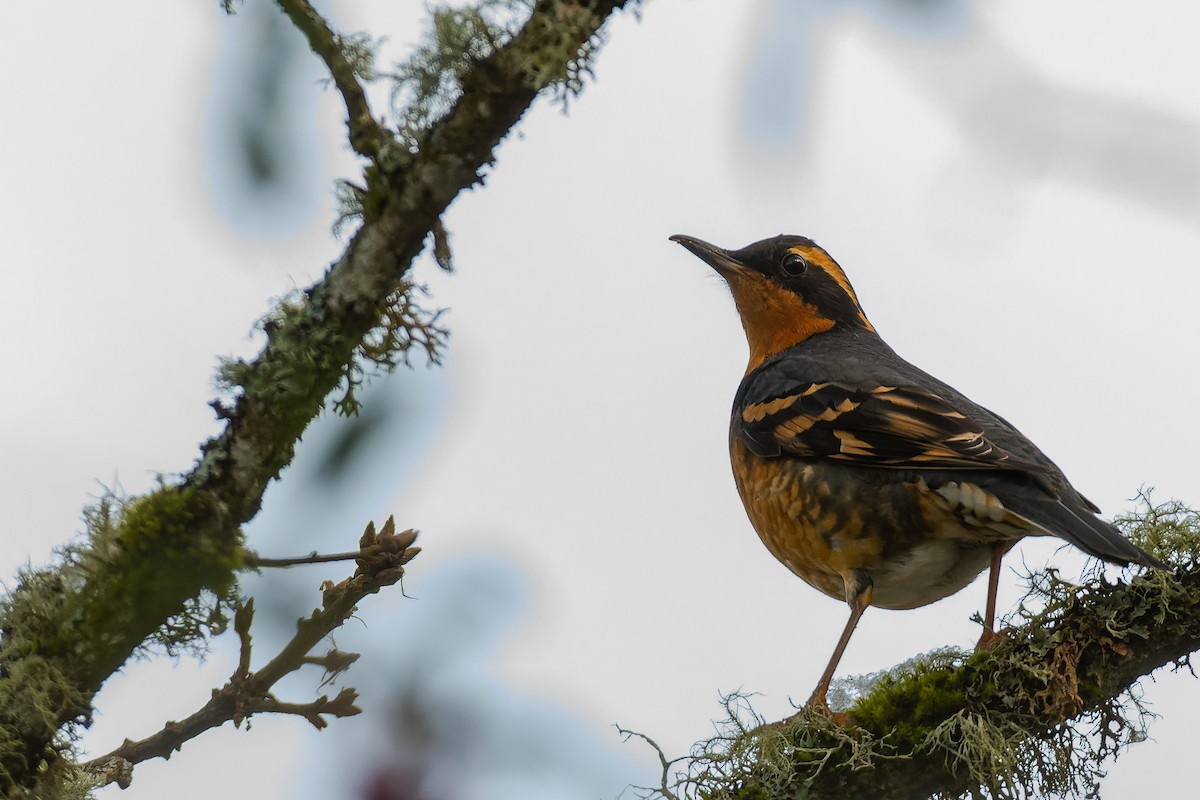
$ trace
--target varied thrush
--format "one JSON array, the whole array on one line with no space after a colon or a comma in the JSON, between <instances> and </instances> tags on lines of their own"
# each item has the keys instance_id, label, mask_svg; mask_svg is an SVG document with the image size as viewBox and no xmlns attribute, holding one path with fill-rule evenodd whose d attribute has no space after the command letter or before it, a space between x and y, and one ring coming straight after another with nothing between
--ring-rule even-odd
<instances>
[{"instance_id":1,"label":"varied thrush","mask_svg":"<svg viewBox=\"0 0 1200 800\"><path fill-rule=\"evenodd\" d=\"M1115 527L1095 516L1100 510L1073 488L1056 465L1010 423L898 356L880 337L867 318L845 273L829 254L807 237L781 235L732 252L685 235L671 237L713 268L729 286L749 343L749 364L734 399L729 437L733 476L750 521L769 551L797 576L829 596L847 600L851 615L808 705L824 708L829 684L858 620L869 605L892 609L918 608L957 592L990 566L982 647L994 641L995 600L1002 556L1024 536L1058 536L1092 556L1120 565L1134 563L1167 570L1166 565L1128 541Z\"/></svg>"}]
</instances>

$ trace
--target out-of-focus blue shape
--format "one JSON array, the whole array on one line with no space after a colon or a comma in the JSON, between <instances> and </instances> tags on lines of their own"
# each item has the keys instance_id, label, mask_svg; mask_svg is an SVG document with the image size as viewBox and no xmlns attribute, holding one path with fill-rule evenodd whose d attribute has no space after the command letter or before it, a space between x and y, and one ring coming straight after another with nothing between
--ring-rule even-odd
<instances>
[{"instance_id":1,"label":"out-of-focus blue shape","mask_svg":"<svg viewBox=\"0 0 1200 800\"><path fill-rule=\"evenodd\" d=\"M894 33L909 38L926 40L958 37L968 29L971 19L970 0L804 0L809 1L826 14L847 13L859 13L870 17Z\"/></svg>"},{"instance_id":2,"label":"out-of-focus blue shape","mask_svg":"<svg viewBox=\"0 0 1200 800\"><path fill-rule=\"evenodd\" d=\"M300 800L331 797L382 800L584 800L616 796L631 782L642 778L624 756L616 733L535 695L518 691L498 676L495 661L529 604L527 581L513 565L495 556L466 556L449 564L421 555L402 585L371 596L335 635L337 648L362 655L339 683L357 688L364 713L314 735L312 752L304 756L292 795ZM368 517L390 507L398 486L426 457L444 423L455 360L451 355L445 368L404 370L372 382L363 393L364 417L354 421L326 414L307 431L285 479L269 488L263 510L248 530L249 546L269 556L350 550ZM256 598L255 648L257 653L273 653L317 602L319 581L349 574L354 565L330 564L245 576L242 589ZM321 675L314 666L287 678L278 689L285 696L310 696ZM422 543L430 554L452 546L441 531L428 531ZM395 508L398 526L422 524ZM321 689L332 697L337 686Z\"/></svg>"},{"instance_id":3,"label":"out-of-focus blue shape","mask_svg":"<svg viewBox=\"0 0 1200 800\"><path fill-rule=\"evenodd\" d=\"M299 556L311 552L346 552L356 547L358 535L373 516L377 527L394 511L398 526L420 525L420 520L404 519L403 510L390 507L404 482L424 459L445 421L451 388L448 367L428 369L422 365L373 378L359 393L364 406L363 417L349 419L327 412L309 426L283 479L269 486L260 514L247 527L248 546L266 556ZM264 647L274 647L291 634L294 620L312 609L314 581L353 570L339 565L334 573L318 568L274 569L241 578L245 593L255 596L258 622L276 622L278 631L263 630Z\"/></svg>"},{"instance_id":4,"label":"out-of-focus blue shape","mask_svg":"<svg viewBox=\"0 0 1200 800\"><path fill-rule=\"evenodd\" d=\"M469 556L447 564L426 563L419 555L403 585L372 596L334 637L339 648L362 656L339 683L357 688L364 713L316 734L292 796L299 799L336 797L369 800L584 800L617 796L627 784L641 777L622 755L617 735L539 697L517 691L497 675L495 659L529 605L527 581L512 564L493 556ZM365 421L323 416L306 433L285 479L269 489L263 511L248 529L249 546L271 556L348 550L374 508L388 507L399 483L425 459L443 424L454 364L452 356L443 369L403 371L371 382L363 396ZM294 620L312 610L320 580L349 574L352 564L265 571L243 581L243 588L256 599L256 652L271 653L294 631ZM281 695L310 696L320 672L311 667L285 680ZM396 508L397 525L421 524ZM347 446L345 432L362 425L366 428ZM419 540L433 553L449 543ZM321 691L336 695L337 686Z\"/></svg>"},{"instance_id":5,"label":"out-of-focus blue shape","mask_svg":"<svg viewBox=\"0 0 1200 800\"><path fill-rule=\"evenodd\" d=\"M358 797L367 800L584 800L616 796L638 773L621 755L619 737L547 701L515 690L496 674L495 658L529 604L527 582L514 566L496 557L470 556L439 568L425 564L420 556L404 586L407 598L395 587L365 601L353 620L335 634L338 648L362 654L341 683L357 688L364 713L317 734L294 794L297 798ZM363 396L365 420L349 420L327 415L310 427L284 480L270 488L261 514L248 529L249 546L270 555L299 555L312 550L348 551L372 510L387 506L399 483L427 457L449 405L451 358L444 369L403 371L371 382ZM316 587L322 579L350 572L352 564L283 569L244 579L243 588L257 600L255 640L259 652L273 652L316 603ZM318 672L312 667L287 680L280 693L311 694ZM420 524L396 508L397 525ZM346 431L365 426L347 445Z\"/></svg>"},{"instance_id":6,"label":"out-of-focus blue shape","mask_svg":"<svg viewBox=\"0 0 1200 800\"><path fill-rule=\"evenodd\" d=\"M801 138L805 124L806 100L820 65L813 65L814 43L834 16L844 13L858 13L872 17L882 25L905 37L928 39L952 38L967 30L970 18L969 0L760 0L756 14L755 30L750 40L742 101L744 131L755 146L775 150L784 150Z\"/></svg>"},{"instance_id":7,"label":"out-of-focus blue shape","mask_svg":"<svg viewBox=\"0 0 1200 800\"><path fill-rule=\"evenodd\" d=\"M394 598L389 608L378 602L361 615L368 628L362 634L339 635L339 643L354 649L367 640L371 651L351 671L347 682L359 689L366 714L339 726L337 745L330 748L327 733L314 740L315 753L303 781L303 797L357 797L369 800L581 800L617 796L636 773L620 755L615 734L606 741L577 716L536 697L516 691L495 674L494 658L529 604L525 580L513 566L494 558L472 555L435 570L424 570L410 585L415 599Z\"/></svg>"},{"instance_id":8,"label":"out-of-focus blue shape","mask_svg":"<svg viewBox=\"0 0 1200 800\"><path fill-rule=\"evenodd\" d=\"M897 72L928 97L959 130L965 143L1008 183L1024 183L1050 175L1090 185L1093 189L1133 199L1165 212L1193 219L1200 210L1200 125L1132 98L1069 87L1051 80L997 38L982 30L971 33L968 44L949 55L934 51L915 51L898 43L885 44L881 52L895 64Z\"/></svg>"},{"instance_id":9,"label":"out-of-focus blue shape","mask_svg":"<svg viewBox=\"0 0 1200 800\"><path fill-rule=\"evenodd\" d=\"M310 53L301 35L270 0L246 0L232 16L220 15L220 44L214 67L204 129L204 154L213 202L226 221L240 234L264 238L288 236L311 221L328 189L317 132L319 81L324 76L320 62Z\"/></svg>"},{"instance_id":10,"label":"out-of-focus blue shape","mask_svg":"<svg viewBox=\"0 0 1200 800\"><path fill-rule=\"evenodd\" d=\"M814 4L809 0L767 0L759 10L755 34L748 52L749 59L742 98L744 131L756 145L776 150L785 148L799 137L804 126L805 98L809 90L811 49L809 39L815 28Z\"/></svg>"},{"instance_id":11,"label":"out-of-focus blue shape","mask_svg":"<svg viewBox=\"0 0 1200 800\"><path fill-rule=\"evenodd\" d=\"M1076 182L1095 192L1132 200L1190 223L1200 211L1200 125L1132 98L1076 89L1051 78L972 19L970 0L758 0L758 19L749 43L742 126L753 150L780 153L802 143L808 87L818 83L823 68L820 45L834 15L850 12L868 16L886 30L871 40L877 53L888 61L896 76L927 96L929 107L955 125L963 146L947 154L931 212L949 232L962 231L964 240L998 243L1021 208L1019 190L1050 178ZM879 146L894 146L881 129Z\"/></svg>"}]
</instances>

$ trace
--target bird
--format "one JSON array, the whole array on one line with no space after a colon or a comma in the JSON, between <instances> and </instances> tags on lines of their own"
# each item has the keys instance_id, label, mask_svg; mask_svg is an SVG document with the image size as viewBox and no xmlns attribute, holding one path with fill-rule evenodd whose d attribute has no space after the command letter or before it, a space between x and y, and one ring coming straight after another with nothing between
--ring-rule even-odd
<instances>
[{"instance_id":1,"label":"bird","mask_svg":"<svg viewBox=\"0 0 1200 800\"><path fill-rule=\"evenodd\" d=\"M851 614L806 708L828 709L827 692L843 653L867 606L912 610L959 592L986 569L990 570L980 649L993 646L1002 637L994 631L998 581L1003 556L1025 536L1056 536L1103 562L1168 570L1168 566L1128 540L1070 483L1058 467L1012 424L896 354L870 323L845 272L826 250L804 236L782 235L730 251L684 234L669 237L706 263L728 284L750 348L747 368L734 397L729 432L731 470L749 520L767 549L790 571L816 589L849 605Z\"/></svg>"}]
</instances>

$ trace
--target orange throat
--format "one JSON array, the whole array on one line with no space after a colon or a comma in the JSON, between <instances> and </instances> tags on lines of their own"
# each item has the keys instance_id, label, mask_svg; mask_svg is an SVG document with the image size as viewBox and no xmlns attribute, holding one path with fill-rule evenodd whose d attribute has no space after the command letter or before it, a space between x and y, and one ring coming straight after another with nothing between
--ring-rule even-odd
<instances>
[{"instance_id":1,"label":"orange throat","mask_svg":"<svg viewBox=\"0 0 1200 800\"><path fill-rule=\"evenodd\" d=\"M750 350L747 374L761 365L767 358L834 327L835 322L798 296L783 289L764 276L751 272L731 272L725 276L743 324Z\"/></svg>"}]
</instances>

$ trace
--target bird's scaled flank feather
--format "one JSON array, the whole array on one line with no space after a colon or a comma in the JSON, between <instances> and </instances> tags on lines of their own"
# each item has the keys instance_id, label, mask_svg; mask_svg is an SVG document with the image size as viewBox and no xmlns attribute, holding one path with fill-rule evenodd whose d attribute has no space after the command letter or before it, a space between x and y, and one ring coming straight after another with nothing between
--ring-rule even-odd
<instances>
[{"instance_id":1,"label":"bird's scaled flank feather","mask_svg":"<svg viewBox=\"0 0 1200 800\"><path fill-rule=\"evenodd\" d=\"M1009 470L1036 474L1048 472L1045 466L1018 458L988 439L982 426L950 405L946 400L922 388L911 386L877 386L869 389L853 388L829 381L800 384L784 394L748 403L740 412L742 432L753 452L763 456L786 455L803 458L825 458L879 468L908 469L962 469Z\"/></svg>"}]
</instances>

